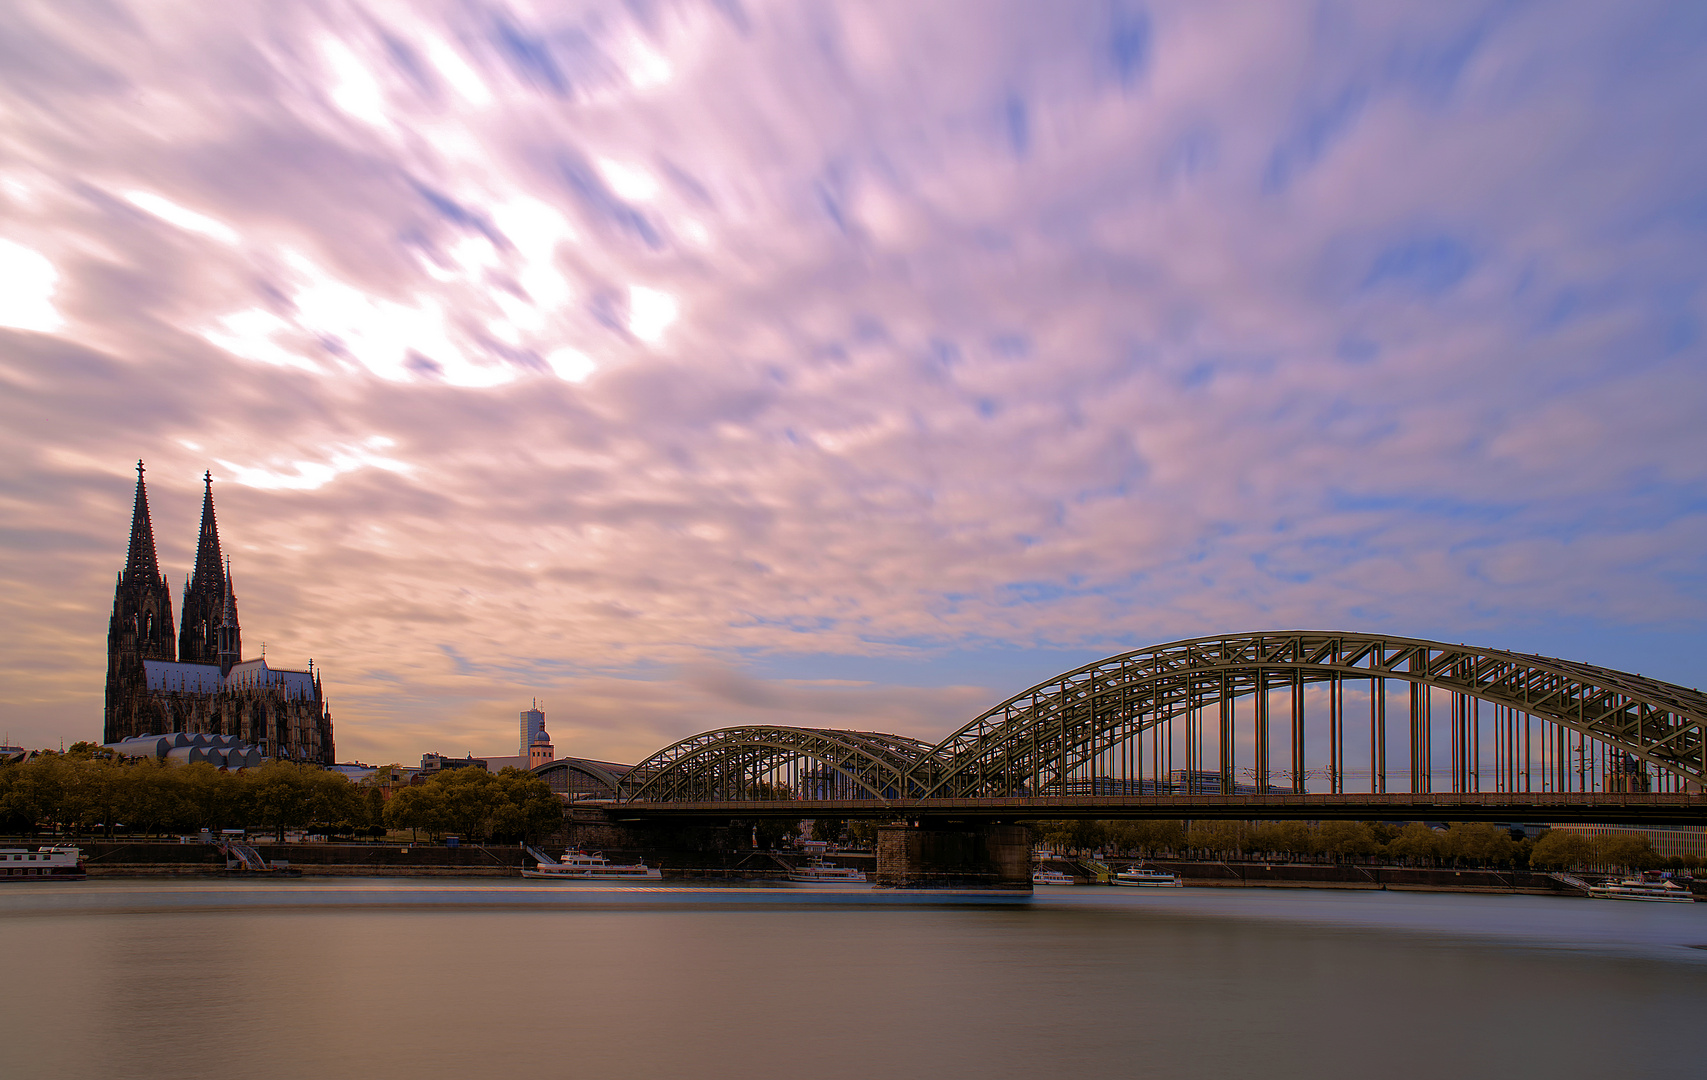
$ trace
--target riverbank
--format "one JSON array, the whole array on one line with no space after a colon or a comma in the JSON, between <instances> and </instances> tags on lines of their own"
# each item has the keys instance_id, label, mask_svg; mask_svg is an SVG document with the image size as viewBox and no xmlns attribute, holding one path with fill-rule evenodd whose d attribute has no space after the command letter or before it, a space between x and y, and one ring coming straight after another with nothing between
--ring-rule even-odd
<instances>
[{"instance_id":1,"label":"riverbank","mask_svg":"<svg viewBox=\"0 0 1707 1080\"><path fill-rule=\"evenodd\" d=\"M308 877L452 877L489 878L517 877L535 861L518 846L346 843L251 843L264 861L286 865ZM143 878L221 876L227 874L225 856L212 844L163 841L107 841L84 839L76 840L90 878ZM624 862L643 858L662 870L666 879L755 883L784 881L795 860L766 853L648 852L606 851L613 861ZM849 856L847 863L874 873L875 856L869 854Z\"/></svg>"},{"instance_id":2,"label":"riverbank","mask_svg":"<svg viewBox=\"0 0 1707 1080\"><path fill-rule=\"evenodd\" d=\"M1148 860L1142 865L1167 870L1179 875L1186 884L1199 887L1233 887L1344 889L1480 893L1515 893L1529 895L1587 895L1585 890L1565 879L1538 872L1509 870L1454 870L1336 865Z\"/></svg>"},{"instance_id":3,"label":"riverbank","mask_svg":"<svg viewBox=\"0 0 1707 1080\"><path fill-rule=\"evenodd\" d=\"M310 876L514 877L520 874L525 854L519 847L473 845L456 847L405 844L257 843L252 845L267 863L283 863ZM213 844L136 841L120 842L80 840L75 842L81 850L89 877L155 877L225 875L226 857Z\"/></svg>"},{"instance_id":4,"label":"riverbank","mask_svg":"<svg viewBox=\"0 0 1707 1080\"><path fill-rule=\"evenodd\" d=\"M1168 860L1143 860L1143 866L1175 872L1190 887L1400 891L1545 895L1587 895L1570 879L1533 871L1424 869L1381 866ZM255 843L263 860L284 864L308 877L515 878L533 861L520 846L348 843ZM225 876L225 856L211 844L160 841L111 841L78 839L90 878L153 878ZM758 852L682 852L646 852L646 861L662 870L664 879L708 884L723 881L756 884L782 881L800 857ZM834 855L831 860L875 875L875 855L847 852ZM1094 883L1086 867L1072 860L1055 860L1050 865L1073 875L1082 885ZM641 852L606 852L619 861L641 858ZM1707 895L1706 881L1695 883L1697 895Z\"/></svg>"}]
</instances>

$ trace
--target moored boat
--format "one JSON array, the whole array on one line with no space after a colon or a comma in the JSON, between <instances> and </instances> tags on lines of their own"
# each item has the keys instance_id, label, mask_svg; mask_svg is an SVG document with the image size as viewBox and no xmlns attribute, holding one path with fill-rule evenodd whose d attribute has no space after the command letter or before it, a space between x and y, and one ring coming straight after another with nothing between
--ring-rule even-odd
<instances>
[{"instance_id":1,"label":"moored boat","mask_svg":"<svg viewBox=\"0 0 1707 1080\"><path fill-rule=\"evenodd\" d=\"M1061 871L1049 869L1039 869L1034 871L1032 878L1033 885L1052 886L1072 886L1076 884L1075 879L1071 876Z\"/></svg>"},{"instance_id":2,"label":"moored boat","mask_svg":"<svg viewBox=\"0 0 1707 1080\"><path fill-rule=\"evenodd\" d=\"M1591 885L1588 891L1591 898L1614 900L1677 903L1693 903L1696 899L1691 891L1648 871L1639 877Z\"/></svg>"},{"instance_id":3,"label":"moored boat","mask_svg":"<svg viewBox=\"0 0 1707 1080\"><path fill-rule=\"evenodd\" d=\"M1118 872L1111 880L1111 884L1119 886L1163 888L1177 888L1184 887L1177 874L1166 871L1145 869L1134 867Z\"/></svg>"},{"instance_id":4,"label":"moored boat","mask_svg":"<svg viewBox=\"0 0 1707 1080\"><path fill-rule=\"evenodd\" d=\"M660 880L661 872L656 868L649 868L643 861L635 864L613 864L599 853L588 853L575 849L568 849L561 861L554 862L541 858L535 870L522 869L521 873L524 877L566 880Z\"/></svg>"},{"instance_id":5,"label":"moored boat","mask_svg":"<svg viewBox=\"0 0 1707 1080\"><path fill-rule=\"evenodd\" d=\"M35 849L17 848L0 848L0 882L84 880L87 876L79 848L67 845L54 845Z\"/></svg>"},{"instance_id":6,"label":"moored boat","mask_svg":"<svg viewBox=\"0 0 1707 1080\"><path fill-rule=\"evenodd\" d=\"M787 880L792 883L819 884L863 884L867 882L867 876L860 870L850 867L841 867L825 861L821 858L814 858L805 866L794 869L788 873Z\"/></svg>"}]
</instances>

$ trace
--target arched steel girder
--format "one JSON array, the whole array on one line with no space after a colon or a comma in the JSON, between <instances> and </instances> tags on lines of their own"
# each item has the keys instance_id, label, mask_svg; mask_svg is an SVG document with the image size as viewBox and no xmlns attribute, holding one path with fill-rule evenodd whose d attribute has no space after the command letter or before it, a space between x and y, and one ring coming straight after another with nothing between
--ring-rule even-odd
<instances>
[{"instance_id":1,"label":"arched steel girder","mask_svg":"<svg viewBox=\"0 0 1707 1080\"><path fill-rule=\"evenodd\" d=\"M623 780L622 776L605 768L599 763L583 759L567 758L559 758L530 769L532 774L543 779L549 779L549 774L559 771L579 773L608 789L613 799L617 797Z\"/></svg>"},{"instance_id":2,"label":"arched steel girder","mask_svg":"<svg viewBox=\"0 0 1707 1080\"><path fill-rule=\"evenodd\" d=\"M922 797L974 797L1052 776L1067 777L1117 737L1124 738L1187 711L1285 684L1294 678L1306 684L1335 678L1395 679L1456 692L1546 718L1680 776L1707 781L1707 696L1699 691L1611 669L1532 655L1415 639L1342 632L1286 631L1199 638L1153 646L1086 665L1025 690L980 715L923 755L905 787Z\"/></svg>"},{"instance_id":3,"label":"arched steel girder","mask_svg":"<svg viewBox=\"0 0 1707 1080\"><path fill-rule=\"evenodd\" d=\"M840 777L850 788L876 799L892 799L906 792L904 784L921 756L929 752L930 745L915 739L882 733L772 726L746 726L703 732L666 747L635 767L623 789L623 800L659 801L716 791L728 784L762 776L794 759L806 759Z\"/></svg>"}]
</instances>

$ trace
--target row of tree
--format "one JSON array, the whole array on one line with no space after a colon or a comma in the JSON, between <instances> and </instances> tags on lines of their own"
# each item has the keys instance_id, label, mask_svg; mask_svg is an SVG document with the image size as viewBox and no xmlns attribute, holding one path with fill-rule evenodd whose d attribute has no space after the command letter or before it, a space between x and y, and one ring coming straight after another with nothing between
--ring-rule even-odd
<instances>
[{"instance_id":1,"label":"row of tree","mask_svg":"<svg viewBox=\"0 0 1707 1080\"><path fill-rule=\"evenodd\" d=\"M477 767L443 771L422 784L397 788L384 806L383 821L387 828L426 832L435 837L452 832L466 838L482 838L508 842L541 837L559 831L564 821L563 805L544 781L524 771L509 767L495 775Z\"/></svg>"},{"instance_id":2,"label":"row of tree","mask_svg":"<svg viewBox=\"0 0 1707 1080\"><path fill-rule=\"evenodd\" d=\"M288 828L347 834L405 828L435 836L452 831L472 840L514 841L556 832L563 821L562 804L541 779L511 768L496 776L479 769L454 769L415 787L390 786L391 769L381 769L374 782L352 783L340 774L282 761L236 772L222 771L207 763L184 764L115 758L81 743L66 755L46 754L25 762L0 765L0 832L16 835L50 832L69 834L181 834L233 828L281 833Z\"/></svg>"},{"instance_id":3,"label":"row of tree","mask_svg":"<svg viewBox=\"0 0 1707 1080\"><path fill-rule=\"evenodd\" d=\"M1454 823L1442 831L1417 822L1401 825L1378 822L1327 821L1322 823L1209 821L1137 821L1041 821L1029 823L1039 842L1057 851L1078 851L1149 857L1172 855L1178 857L1373 860L1423 867L1536 867L1548 869L1650 869L1669 862L1654 852L1647 838L1636 834L1587 835L1568 831L1551 830L1535 841L1513 838L1509 831L1484 823ZM1693 867L1702 864L1697 857L1678 858L1674 865Z\"/></svg>"}]
</instances>

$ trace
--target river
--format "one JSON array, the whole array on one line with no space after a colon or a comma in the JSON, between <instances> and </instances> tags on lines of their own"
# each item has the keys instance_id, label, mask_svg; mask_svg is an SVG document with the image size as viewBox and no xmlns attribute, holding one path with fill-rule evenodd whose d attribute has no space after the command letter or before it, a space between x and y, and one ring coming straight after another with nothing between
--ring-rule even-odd
<instances>
[{"instance_id":1,"label":"river","mask_svg":"<svg viewBox=\"0 0 1707 1080\"><path fill-rule=\"evenodd\" d=\"M309 878L274 882L132 879L10 886L0 896L0 1076L73 1078L542 1077L652 1078L1197 1077L1616 1077L1652 1070L1707 1075L1707 905L1660 905L1527 896L1243 889L1048 889L1023 904L904 903L894 895L721 889L620 889L518 881Z\"/></svg>"}]
</instances>

